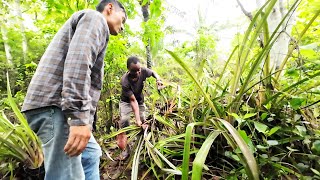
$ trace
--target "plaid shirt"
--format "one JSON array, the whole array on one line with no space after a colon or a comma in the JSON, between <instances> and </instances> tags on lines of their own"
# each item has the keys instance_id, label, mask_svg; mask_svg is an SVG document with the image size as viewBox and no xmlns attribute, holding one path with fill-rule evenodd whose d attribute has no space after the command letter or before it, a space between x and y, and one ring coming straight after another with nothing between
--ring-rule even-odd
<instances>
[{"instance_id":1,"label":"plaid shirt","mask_svg":"<svg viewBox=\"0 0 320 180\"><path fill-rule=\"evenodd\" d=\"M52 106L60 107L64 112L65 116L70 126L92 124L93 118L100 95L102 86L104 59L106 48L109 38L109 30L106 20L102 14L97 11L91 10L83 10L73 14L71 18L65 23L55 36L46 50L39 63L36 71L29 85L22 109L22 112L43 107Z\"/></svg>"}]
</instances>

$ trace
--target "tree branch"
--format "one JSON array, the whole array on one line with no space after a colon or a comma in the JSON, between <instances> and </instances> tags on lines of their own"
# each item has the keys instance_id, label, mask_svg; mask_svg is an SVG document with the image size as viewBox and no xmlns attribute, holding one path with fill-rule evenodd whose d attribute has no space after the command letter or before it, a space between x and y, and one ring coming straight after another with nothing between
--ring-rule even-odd
<instances>
[{"instance_id":1,"label":"tree branch","mask_svg":"<svg viewBox=\"0 0 320 180\"><path fill-rule=\"evenodd\" d=\"M240 7L242 11L250 20L251 22L253 19L253 17L251 13L245 10L243 6L240 1L241 0L237 0L237 2ZM261 33L259 36L258 42L259 40L260 47L263 48L264 46L263 40L263 36ZM254 24L254 27L256 27L256 24Z\"/></svg>"},{"instance_id":2,"label":"tree branch","mask_svg":"<svg viewBox=\"0 0 320 180\"><path fill-rule=\"evenodd\" d=\"M253 18L253 17L251 13L245 10L243 6L240 1L241 0L237 0L237 2L240 7L242 11L250 20L251 22Z\"/></svg>"}]
</instances>

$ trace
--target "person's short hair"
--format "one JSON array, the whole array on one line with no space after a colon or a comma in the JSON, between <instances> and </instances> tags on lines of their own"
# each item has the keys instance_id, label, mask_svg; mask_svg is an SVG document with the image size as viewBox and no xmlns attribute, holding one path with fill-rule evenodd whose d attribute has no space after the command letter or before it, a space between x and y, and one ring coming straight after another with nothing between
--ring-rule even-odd
<instances>
[{"instance_id":1,"label":"person's short hair","mask_svg":"<svg viewBox=\"0 0 320 180\"><path fill-rule=\"evenodd\" d=\"M140 61L138 57L134 56L130 56L127 60L127 66L128 70L129 68L132 63L135 64L139 63Z\"/></svg>"},{"instance_id":2,"label":"person's short hair","mask_svg":"<svg viewBox=\"0 0 320 180\"><path fill-rule=\"evenodd\" d=\"M125 9L123 5L117 0L101 0L97 6L96 5L96 10L100 12L103 12L104 9L107 4L111 3L117 8L118 8L122 9L125 14L125 15L127 19L127 14Z\"/></svg>"}]
</instances>

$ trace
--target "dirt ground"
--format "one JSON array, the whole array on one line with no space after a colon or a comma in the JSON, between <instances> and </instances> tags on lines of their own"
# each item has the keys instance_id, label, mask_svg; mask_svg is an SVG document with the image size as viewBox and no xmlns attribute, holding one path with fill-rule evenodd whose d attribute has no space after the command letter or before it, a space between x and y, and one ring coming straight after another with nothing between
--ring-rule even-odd
<instances>
[{"instance_id":1,"label":"dirt ground","mask_svg":"<svg viewBox=\"0 0 320 180\"><path fill-rule=\"evenodd\" d=\"M103 146L102 147L103 155L101 159L100 166L100 172L101 176L100 177L101 180L110 180L121 179L125 180L127 179L131 179L131 168L132 164L131 163L133 158L134 152L134 144L130 144L132 145L128 148L127 154L128 156L124 159L123 160L124 153L115 145L115 141L112 144L107 147ZM139 173L138 177L141 177L146 173L147 169L142 163L139 167ZM154 179L150 173L149 174L143 178L146 180L152 180Z\"/></svg>"}]
</instances>

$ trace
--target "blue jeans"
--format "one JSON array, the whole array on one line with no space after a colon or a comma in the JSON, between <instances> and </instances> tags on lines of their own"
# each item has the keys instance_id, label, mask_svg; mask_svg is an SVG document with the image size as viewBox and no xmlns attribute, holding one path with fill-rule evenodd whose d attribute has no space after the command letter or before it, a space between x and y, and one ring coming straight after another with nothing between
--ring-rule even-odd
<instances>
[{"instance_id":1,"label":"blue jeans","mask_svg":"<svg viewBox=\"0 0 320 180\"><path fill-rule=\"evenodd\" d=\"M63 113L60 108L52 106L53 107L46 107L28 111L25 114L30 127L39 137L42 142L42 146L44 154L45 176L45 180L80 180L84 179L89 180L99 180L100 178L99 169L100 157L102 154L101 149L92 135L85 149L81 155L74 157L70 157L64 153L64 147L68 139L69 131L69 127Z\"/></svg>"}]
</instances>

